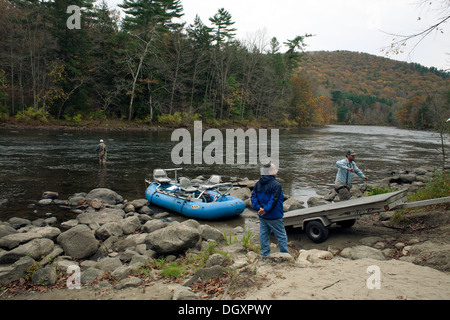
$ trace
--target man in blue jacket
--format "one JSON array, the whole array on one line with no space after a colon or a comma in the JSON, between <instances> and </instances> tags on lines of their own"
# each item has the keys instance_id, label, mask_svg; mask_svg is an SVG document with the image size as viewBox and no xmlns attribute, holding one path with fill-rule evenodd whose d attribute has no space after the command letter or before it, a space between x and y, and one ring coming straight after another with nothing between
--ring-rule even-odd
<instances>
[{"instance_id":1,"label":"man in blue jacket","mask_svg":"<svg viewBox=\"0 0 450 320\"><path fill-rule=\"evenodd\" d=\"M284 227L283 216L283 203L284 197L281 185L275 178L278 170L272 162L262 167L261 171L262 176L260 179L255 185L251 198L253 209L257 210L260 222L260 233L259 233L261 249L261 255L265 257L270 254L270 233L273 232L276 238L281 252L288 253L287 240L287 235Z\"/></svg>"},{"instance_id":2,"label":"man in blue jacket","mask_svg":"<svg viewBox=\"0 0 450 320\"><path fill-rule=\"evenodd\" d=\"M356 153L352 150L348 150L346 154L346 158L335 162L338 169L336 176L335 183L335 189L341 201L345 200L349 200L351 197L350 190L352 185L353 173L364 179L368 181L368 177L363 174L361 170L357 166L355 162L354 163Z\"/></svg>"}]
</instances>

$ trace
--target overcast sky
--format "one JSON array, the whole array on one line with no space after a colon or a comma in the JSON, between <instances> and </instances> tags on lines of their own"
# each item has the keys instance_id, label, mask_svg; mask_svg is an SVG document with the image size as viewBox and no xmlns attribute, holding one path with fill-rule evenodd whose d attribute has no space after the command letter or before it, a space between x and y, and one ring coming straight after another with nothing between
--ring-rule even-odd
<instances>
[{"instance_id":1,"label":"overcast sky","mask_svg":"<svg viewBox=\"0 0 450 320\"><path fill-rule=\"evenodd\" d=\"M237 39L246 40L261 38L262 33L268 41L273 37L277 37L278 41L282 43L289 39L293 39L298 35L311 34L315 36L307 39L307 51L324 51L345 50L363 52L381 56L386 56L381 50L390 46L394 37L385 33L410 35L422 30L436 23L440 17L444 16L443 12L437 9L438 0L434 0L432 8L418 0L181 0L184 10L183 20L188 24L192 24L197 13L205 24L210 25L209 18L213 16L220 8L224 8L231 14L237 30ZM406 46L403 54L389 55L390 59L419 63L428 67L435 67L439 69L450 69L450 23L443 25L444 33L433 32L413 50L416 40ZM106 0L110 7L114 7L123 0Z\"/></svg>"}]
</instances>

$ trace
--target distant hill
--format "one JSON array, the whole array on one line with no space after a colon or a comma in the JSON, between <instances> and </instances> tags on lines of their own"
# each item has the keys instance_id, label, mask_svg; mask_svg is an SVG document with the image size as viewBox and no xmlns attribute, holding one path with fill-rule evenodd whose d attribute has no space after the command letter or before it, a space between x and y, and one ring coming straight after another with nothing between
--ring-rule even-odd
<instances>
[{"instance_id":1,"label":"distant hill","mask_svg":"<svg viewBox=\"0 0 450 320\"><path fill-rule=\"evenodd\" d=\"M376 122L390 122L395 121L395 114L403 106L417 96L442 95L450 89L450 73L438 70L434 68L428 68L415 63L407 63L364 53L344 51L319 51L317 52L307 52L300 66L301 75L309 81L315 94L328 96L337 105L338 122L357 123L368 123L368 114L375 112L383 114L377 116ZM373 110L375 105L378 110Z\"/></svg>"}]
</instances>

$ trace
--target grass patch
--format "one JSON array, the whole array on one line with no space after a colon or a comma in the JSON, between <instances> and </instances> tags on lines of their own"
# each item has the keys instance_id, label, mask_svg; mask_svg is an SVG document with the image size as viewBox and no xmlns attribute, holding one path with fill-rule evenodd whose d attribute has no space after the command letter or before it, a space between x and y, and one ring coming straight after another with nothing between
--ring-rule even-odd
<instances>
[{"instance_id":1,"label":"grass patch","mask_svg":"<svg viewBox=\"0 0 450 320\"><path fill-rule=\"evenodd\" d=\"M217 250L215 242L209 242L207 248L199 252L194 252L193 250L189 249L184 257L181 257L175 261L166 262L166 258L151 259L137 270L137 273L143 275L151 275L154 270L160 270L159 274L164 278L175 279L180 279L190 274L192 274L200 268L205 267L206 262L211 255L217 253L227 255L227 253Z\"/></svg>"},{"instance_id":2,"label":"grass patch","mask_svg":"<svg viewBox=\"0 0 450 320\"><path fill-rule=\"evenodd\" d=\"M389 193L394 191L393 189L386 187L373 187L368 190L367 195L370 196L381 194Z\"/></svg>"}]
</instances>

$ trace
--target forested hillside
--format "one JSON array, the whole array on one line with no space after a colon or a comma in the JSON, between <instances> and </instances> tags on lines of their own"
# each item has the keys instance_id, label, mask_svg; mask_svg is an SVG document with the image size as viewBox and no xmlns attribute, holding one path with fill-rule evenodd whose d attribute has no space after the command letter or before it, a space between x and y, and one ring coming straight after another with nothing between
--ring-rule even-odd
<instances>
[{"instance_id":1,"label":"forested hillside","mask_svg":"<svg viewBox=\"0 0 450 320\"><path fill-rule=\"evenodd\" d=\"M98 120L119 119L141 123L156 123L172 126L192 124L192 120L201 119L217 125L235 122L257 121L264 123L295 125L301 115L293 104L292 77L296 69L308 35L283 40L271 39L237 40L232 15L223 7L206 22L197 17L191 24L181 23L179 18L184 14L181 0L124 0L120 6L125 14L123 19L104 2L94 7L94 0L68 0L48 1L24 0L0 0L0 114L3 119L12 119L19 123L39 119L43 121L67 121L76 125L86 119ZM328 111L317 119L327 122ZM286 50L281 52L282 43Z\"/></svg>"},{"instance_id":2,"label":"forested hillside","mask_svg":"<svg viewBox=\"0 0 450 320\"><path fill-rule=\"evenodd\" d=\"M440 111L443 118L447 114L449 106L450 73L412 63L401 62L365 53L343 51L323 52L308 52L300 65L301 75L309 81L315 94L327 95L331 98L336 109L336 121L346 123L397 124L409 127L424 128L433 126L434 107L442 107Z\"/></svg>"},{"instance_id":3,"label":"forested hillside","mask_svg":"<svg viewBox=\"0 0 450 320\"><path fill-rule=\"evenodd\" d=\"M124 0L120 6L124 13L123 19L104 2L95 7L94 0L0 0L0 120L21 124L33 121L67 123L75 126L87 121L99 123L116 119L130 123L173 126L189 125L195 120L203 120L210 125L247 124L251 122L280 126L319 126L335 122L344 123L397 124L405 126L423 128L434 126L437 118L447 112L450 97L444 95L449 89L449 74L435 70L360 53L342 52L304 52L310 34L299 35L292 39L267 39L255 33L253 39L237 40L232 14L223 7L205 22L198 18L189 23L180 23L183 12L182 0Z\"/></svg>"}]
</instances>

